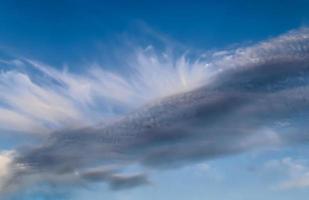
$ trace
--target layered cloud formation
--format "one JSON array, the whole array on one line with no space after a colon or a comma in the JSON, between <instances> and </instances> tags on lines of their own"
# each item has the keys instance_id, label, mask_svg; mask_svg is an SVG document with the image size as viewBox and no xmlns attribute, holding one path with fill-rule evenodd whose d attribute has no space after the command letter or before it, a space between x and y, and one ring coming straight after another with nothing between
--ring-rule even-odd
<instances>
[{"instance_id":1,"label":"layered cloud formation","mask_svg":"<svg viewBox=\"0 0 309 200\"><path fill-rule=\"evenodd\" d=\"M9 193L42 183L69 186L78 186L98 182L107 182L112 189L123 189L151 183L147 176L147 170L171 168L190 164L197 161L235 154L258 148L297 144L308 141L307 125L309 100L309 29L303 28L251 46L231 50L209 53L194 60L181 56L177 58L164 54L154 54L150 48L136 51L136 58L129 63L129 72L125 74L105 71L95 65L84 74L74 74L56 69L28 59L1 60L3 66L15 66L13 70L2 71L0 78L0 128L9 132L22 132L30 137L40 137L42 141L38 144L20 148L9 154L4 152L0 157L0 169L5 169L1 175L1 183L2 193ZM140 166L139 171L132 174L125 171L132 165ZM34 71L31 76L25 69L30 69Z\"/></svg>"}]
</instances>

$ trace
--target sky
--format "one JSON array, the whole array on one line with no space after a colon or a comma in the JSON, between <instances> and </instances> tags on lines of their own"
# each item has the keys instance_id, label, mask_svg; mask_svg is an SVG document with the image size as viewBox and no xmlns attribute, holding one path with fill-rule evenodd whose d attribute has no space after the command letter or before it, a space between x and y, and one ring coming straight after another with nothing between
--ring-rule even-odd
<instances>
[{"instance_id":1,"label":"sky","mask_svg":"<svg viewBox=\"0 0 309 200\"><path fill-rule=\"evenodd\" d=\"M309 194L308 124L309 84L309 0L209 1L111 1L82 0L44 1L0 0L0 200L82 200L88 199L133 200L153 199L234 200L289 200L293 199L306 200Z\"/></svg>"}]
</instances>

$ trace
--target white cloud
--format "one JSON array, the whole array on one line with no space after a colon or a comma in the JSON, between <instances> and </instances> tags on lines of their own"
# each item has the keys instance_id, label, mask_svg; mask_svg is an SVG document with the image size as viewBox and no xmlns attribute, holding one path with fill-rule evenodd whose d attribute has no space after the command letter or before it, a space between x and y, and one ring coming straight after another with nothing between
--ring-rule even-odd
<instances>
[{"instance_id":1,"label":"white cloud","mask_svg":"<svg viewBox=\"0 0 309 200\"><path fill-rule=\"evenodd\" d=\"M204 172L208 172L211 168L210 164L206 163L201 163L197 165L197 169Z\"/></svg>"},{"instance_id":2,"label":"white cloud","mask_svg":"<svg viewBox=\"0 0 309 200\"><path fill-rule=\"evenodd\" d=\"M98 122L109 116L115 116L120 108L126 112L157 99L196 88L206 81L208 74L206 69L203 63L197 62L192 63L183 56L174 60L168 57L161 58L153 53L149 54L148 50L142 50L140 49L136 51L135 60L130 63L130 71L127 75L107 71L98 66L91 66L84 73L78 74L60 70L32 60L26 59L22 59L6 62L15 69L0 72L0 99L2 103L0 106L0 129L21 131L31 133L44 133L72 126L84 126ZM19 71L14 66L17 61L27 67L30 71L36 69L35 73L30 73Z\"/></svg>"},{"instance_id":3,"label":"white cloud","mask_svg":"<svg viewBox=\"0 0 309 200\"><path fill-rule=\"evenodd\" d=\"M285 189L300 188L309 188L309 171L305 172L307 173L302 174L297 177L292 178L289 180L285 181L281 183L280 182L279 188Z\"/></svg>"},{"instance_id":4,"label":"white cloud","mask_svg":"<svg viewBox=\"0 0 309 200\"><path fill-rule=\"evenodd\" d=\"M0 152L0 192L2 188L3 190L4 185L9 178L9 177L11 174L11 165L10 167L12 160L12 152Z\"/></svg>"},{"instance_id":5,"label":"white cloud","mask_svg":"<svg viewBox=\"0 0 309 200\"><path fill-rule=\"evenodd\" d=\"M53 88L41 86L33 82L28 75L18 72L11 71L9 72L4 72L0 74L0 98L2 103L0 109L1 114L0 121L0 127L6 129L10 129L29 132L31 133L36 132L48 131L48 129L52 130L55 128L64 127L61 125L81 121L81 114L79 109L75 107L73 102L63 94Z\"/></svg>"},{"instance_id":6,"label":"white cloud","mask_svg":"<svg viewBox=\"0 0 309 200\"><path fill-rule=\"evenodd\" d=\"M204 162L194 165L194 167L189 168L191 172L194 171L199 177L203 177L204 176L208 179L213 180L211 181L222 182L225 178L225 173L222 171L221 171L215 166L207 162Z\"/></svg>"},{"instance_id":7,"label":"white cloud","mask_svg":"<svg viewBox=\"0 0 309 200\"><path fill-rule=\"evenodd\" d=\"M285 157L285 158L278 160L273 160L269 161L265 164L264 168L272 172L276 172L286 177L284 180L280 180L280 182L274 187L277 189L290 189L305 188L309 188L309 164L308 160L300 160L289 157Z\"/></svg>"}]
</instances>

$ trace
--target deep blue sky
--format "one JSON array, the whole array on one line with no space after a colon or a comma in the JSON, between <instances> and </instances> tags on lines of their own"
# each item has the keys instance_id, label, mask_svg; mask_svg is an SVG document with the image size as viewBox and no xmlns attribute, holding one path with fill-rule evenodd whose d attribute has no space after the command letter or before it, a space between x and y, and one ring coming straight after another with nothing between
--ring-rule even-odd
<instances>
[{"instance_id":1,"label":"deep blue sky","mask_svg":"<svg viewBox=\"0 0 309 200\"><path fill-rule=\"evenodd\" d=\"M123 1L67 0L60 1L22 0L2 0L0 4L0 40L1 48L10 52L32 57L53 64L62 64L66 62L74 62L83 59L92 59L101 44L106 44L122 34L130 34L134 38L134 31L140 31L142 24L188 46L201 49L205 49L214 47L218 48L233 43L263 39L309 23L309 0L283 0L231 1L227 0L215 1L189 1L185 2L179 1Z\"/></svg>"}]
</instances>

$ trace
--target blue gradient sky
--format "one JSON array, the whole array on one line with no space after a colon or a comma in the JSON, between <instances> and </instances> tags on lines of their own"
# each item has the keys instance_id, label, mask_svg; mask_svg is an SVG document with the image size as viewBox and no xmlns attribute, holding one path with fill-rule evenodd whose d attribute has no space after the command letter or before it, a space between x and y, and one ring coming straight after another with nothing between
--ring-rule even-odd
<instances>
[{"instance_id":1,"label":"blue gradient sky","mask_svg":"<svg viewBox=\"0 0 309 200\"><path fill-rule=\"evenodd\" d=\"M72 0L56 1L44 1L34 0L24 1L16 0L10 1L2 0L0 7L0 36L1 48L9 49L10 51L24 54L46 61L59 64L95 57L96 50L107 43L120 37L124 34L134 37L142 28L142 23L154 30L190 47L205 49L213 47L218 48L235 43L258 40L277 35L291 29L308 24L308 10L309 2L305 0L294 1L290 0L256 1L190 1L185 2L171 1L93 1Z\"/></svg>"},{"instance_id":2,"label":"blue gradient sky","mask_svg":"<svg viewBox=\"0 0 309 200\"><path fill-rule=\"evenodd\" d=\"M182 47L199 51L222 48L266 39L309 24L309 0L292 0L220 1L120 1L70 0L56 1L48 0L44 1L36 0L0 0L0 54L27 57L61 68L65 65L69 66L71 71L79 71L85 63L94 62L103 60L110 55L108 51L111 47L116 48L124 42L131 41L144 44L148 42L149 36L152 43L163 37ZM276 185L290 177L289 171L294 165L301 166L309 173L309 166L307 162L308 149L306 145L293 148L288 148L281 150L274 149L265 151L252 152L230 157L217 159L179 169L163 171L155 171L152 185L121 191L111 191L102 185L79 189L66 199L83 200L89 199L96 200L106 199L113 200L175 199L180 200L190 199L195 200L293 200L306 200L309 195L309 188L277 189ZM7 149L24 140L24 136L18 137L1 136L0 148ZM34 197L30 195L29 200L58 199L57 194L51 193L49 197ZM267 163L277 163L270 168Z\"/></svg>"}]
</instances>

